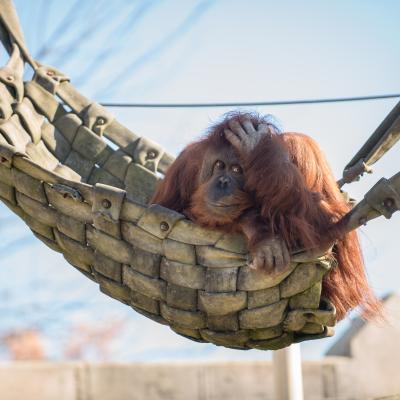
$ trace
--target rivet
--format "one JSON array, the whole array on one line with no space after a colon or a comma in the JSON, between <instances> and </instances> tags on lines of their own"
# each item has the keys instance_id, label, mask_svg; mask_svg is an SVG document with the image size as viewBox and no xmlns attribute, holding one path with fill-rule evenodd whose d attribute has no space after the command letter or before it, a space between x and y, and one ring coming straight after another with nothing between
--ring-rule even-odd
<instances>
[{"instance_id":1,"label":"rivet","mask_svg":"<svg viewBox=\"0 0 400 400\"><path fill-rule=\"evenodd\" d=\"M160 223L160 227L161 231L168 231L169 229L169 224L167 222L163 221Z\"/></svg>"},{"instance_id":2,"label":"rivet","mask_svg":"<svg viewBox=\"0 0 400 400\"><path fill-rule=\"evenodd\" d=\"M152 150L147 153L147 157L150 159L155 159L157 155L155 151Z\"/></svg>"},{"instance_id":3,"label":"rivet","mask_svg":"<svg viewBox=\"0 0 400 400\"><path fill-rule=\"evenodd\" d=\"M103 118L98 118L97 121L97 125L104 125L105 123L105 119Z\"/></svg>"},{"instance_id":4,"label":"rivet","mask_svg":"<svg viewBox=\"0 0 400 400\"><path fill-rule=\"evenodd\" d=\"M359 220L359 224L364 225L366 225L367 221L367 218L365 217L361 217Z\"/></svg>"},{"instance_id":5,"label":"rivet","mask_svg":"<svg viewBox=\"0 0 400 400\"><path fill-rule=\"evenodd\" d=\"M55 72L51 70L49 70L45 73L49 76L50 76L50 77L55 75Z\"/></svg>"},{"instance_id":6,"label":"rivet","mask_svg":"<svg viewBox=\"0 0 400 400\"><path fill-rule=\"evenodd\" d=\"M388 198L384 200L383 204L386 208L391 209L394 205L395 203L393 199L392 198Z\"/></svg>"},{"instance_id":7,"label":"rivet","mask_svg":"<svg viewBox=\"0 0 400 400\"><path fill-rule=\"evenodd\" d=\"M11 75L10 75L6 77L6 80L12 82L10 81L14 81L14 77Z\"/></svg>"},{"instance_id":8,"label":"rivet","mask_svg":"<svg viewBox=\"0 0 400 400\"><path fill-rule=\"evenodd\" d=\"M104 199L103 198L102 203L103 208L108 209L111 207L111 203L108 199Z\"/></svg>"}]
</instances>

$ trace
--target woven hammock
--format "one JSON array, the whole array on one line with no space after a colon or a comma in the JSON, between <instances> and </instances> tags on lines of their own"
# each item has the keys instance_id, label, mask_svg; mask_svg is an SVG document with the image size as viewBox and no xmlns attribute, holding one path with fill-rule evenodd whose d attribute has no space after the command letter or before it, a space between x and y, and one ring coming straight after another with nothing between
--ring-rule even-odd
<instances>
[{"instance_id":1,"label":"woven hammock","mask_svg":"<svg viewBox=\"0 0 400 400\"><path fill-rule=\"evenodd\" d=\"M98 283L102 292L130 306L136 311L157 322L168 325L177 333L195 341L211 343L237 349L278 349L300 341L332 335L336 312L329 300L321 298L322 279L332 267L331 262L322 254L304 252L293 256L290 270L275 277L248 268L246 246L243 237L203 228L186 219L184 215L157 205L147 205L160 175L164 173L174 159L154 142L138 136L119 123L105 108L81 95L71 84L68 77L56 69L34 61L27 50L12 2L4 0L0 6L1 39L10 56L8 63L0 71L0 199L30 227L36 237L52 249L61 253L70 264L90 279ZM383 213L364 200L349 218L349 230ZM32 80L23 83L24 66L27 61L35 71ZM396 181L385 181L399 188L399 176Z\"/></svg>"}]
</instances>

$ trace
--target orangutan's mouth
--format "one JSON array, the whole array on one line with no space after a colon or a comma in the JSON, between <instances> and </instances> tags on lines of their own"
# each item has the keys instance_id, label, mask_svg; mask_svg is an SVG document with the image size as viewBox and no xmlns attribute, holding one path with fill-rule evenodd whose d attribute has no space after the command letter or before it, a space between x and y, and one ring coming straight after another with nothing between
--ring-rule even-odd
<instances>
[{"instance_id":1,"label":"orangutan's mouth","mask_svg":"<svg viewBox=\"0 0 400 400\"><path fill-rule=\"evenodd\" d=\"M240 206L240 204L234 204L216 203L208 203L208 206L212 208L228 209L232 208L236 208Z\"/></svg>"}]
</instances>

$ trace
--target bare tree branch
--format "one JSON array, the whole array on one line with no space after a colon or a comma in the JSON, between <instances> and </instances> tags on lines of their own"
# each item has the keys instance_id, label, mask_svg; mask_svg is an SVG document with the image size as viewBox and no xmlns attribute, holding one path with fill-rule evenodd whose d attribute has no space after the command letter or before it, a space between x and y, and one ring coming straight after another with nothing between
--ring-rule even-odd
<instances>
[{"instance_id":1,"label":"bare tree branch","mask_svg":"<svg viewBox=\"0 0 400 400\"><path fill-rule=\"evenodd\" d=\"M84 84L87 84L89 80L95 77L95 71L100 69L98 68L102 66L102 61L107 57L115 57L123 48L122 41L110 41L107 47L106 45L99 54L91 60L88 60L89 62L78 77L74 80L74 84L78 87ZM151 1L144 2L138 7L135 6L132 11L128 13L125 22L118 26L111 36L116 36L116 31L119 31L119 36L123 36L127 31L129 29L136 26L139 20L153 7L155 3Z\"/></svg>"},{"instance_id":2,"label":"bare tree branch","mask_svg":"<svg viewBox=\"0 0 400 400\"><path fill-rule=\"evenodd\" d=\"M36 59L42 59L50 54L54 48L54 43L71 28L76 27L75 18L78 11L81 12L82 10L82 0L76 0L72 5L69 11L61 21L53 32L50 37L42 46L38 51L36 55ZM90 2L86 2L86 6L87 4Z\"/></svg>"},{"instance_id":3,"label":"bare tree branch","mask_svg":"<svg viewBox=\"0 0 400 400\"><path fill-rule=\"evenodd\" d=\"M128 74L132 75L133 72L137 70L150 61L158 56L162 52L169 48L173 43L179 39L192 28L196 22L198 22L213 3L213 1L207 0L197 4L190 14L185 18L183 22L156 44L138 58L127 65L123 70L118 73L110 83L99 91L96 93L95 98L103 97L108 94L108 95L115 91L115 87L118 86L118 81L126 78Z\"/></svg>"}]
</instances>

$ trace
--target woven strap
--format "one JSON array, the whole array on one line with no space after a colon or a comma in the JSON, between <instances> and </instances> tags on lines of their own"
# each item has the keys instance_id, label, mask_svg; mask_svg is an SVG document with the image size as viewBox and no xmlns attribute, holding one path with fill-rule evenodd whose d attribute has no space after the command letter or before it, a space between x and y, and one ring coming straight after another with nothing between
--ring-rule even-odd
<instances>
[{"instance_id":1,"label":"woven strap","mask_svg":"<svg viewBox=\"0 0 400 400\"><path fill-rule=\"evenodd\" d=\"M329 328L335 324L335 310L328 302L320 300L322 279L331 267L330 262L317 254L296 256L289 271L274 277L248 268L245 242L240 235L234 236L202 228L185 219L183 215L157 205L145 206L157 180L156 171L163 173L172 159L153 143L130 132L101 107L92 103L73 88L66 76L51 68L40 65L32 81L25 83L23 97L7 120L0 124L0 198L29 225L36 236L54 250L62 252L67 261L88 277L99 283L102 291L158 322L169 325L176 332L192 339L240 349L274 349L286 346L293 342L333 334ZM61 97L73 111L68 111L56 100L55 95Z\"/></svg>"},{"instance_id":2,"label":"woven strap","mask_svg":"<svg viewBox=\"0 0 400 400\"><path fill-rule=\"evenodd\" d=\"M243 237L201 228L176 212L157 205L147 206L155 185L173 160L159 145L132 132L120 123L103 107L85 97L74 88L67 75L52 67L32 62L26 49L12 3L4 0L0 5L2 39L10 52L10 60L0 71L0 199L27 223L35 235L49 247L63 254L67 261L86 276L99 284L101 291L156 321L168 325L176 332L190 339L240 349L277 349L298 341L331 335L335 319L335 308L326 300L321 298L322 279L333 266L331 260L320 254L300 254L293 258L289 269L276 276L252 270L247 266L247 251ZM35 73L32 81L22 82L24 59L34 65Z\"/></svg>"},{"instance_id":3,"label":"woven strap","mask_svg":"<svg viewBox=\"0 0 400 400\"><path fill-rule=\"evenodd\" d=\"M10 55L13 49L13 44L16 43L21 51L21 53L25 59L35 70L36 64L33 59L32 59L26 46L24 36L20 26L18 18L15 7L12 0L1 0L0 9L0 39Z\"/></svg>"},{"instance_id":4,"label":"woven strap","mask_svg":"<svg viewBox=\"0 0 400 400\"><path fill-rule=\"evenodd\" d=\"M346 166L343 172L343 176L338 183L340 187L346 183L350 183L356 180L359 180L364 173L372 173L372 168L370 167L374 164L396 144L400 139L400 102L395 105L395 106L364 144L354 157Z\"/></svg>"}]
</instances>

